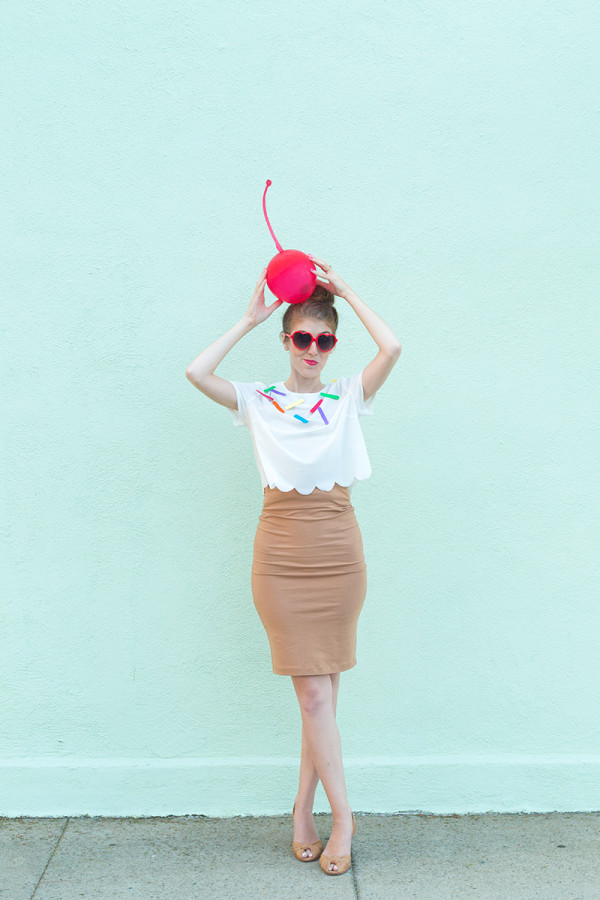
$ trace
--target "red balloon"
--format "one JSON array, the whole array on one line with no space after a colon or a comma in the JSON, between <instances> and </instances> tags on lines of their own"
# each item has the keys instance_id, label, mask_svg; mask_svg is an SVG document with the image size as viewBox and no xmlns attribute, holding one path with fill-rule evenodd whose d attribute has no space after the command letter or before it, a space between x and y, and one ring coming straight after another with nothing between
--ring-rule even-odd
<instances>
[{"instance_id":1,"label":"red balloon","mask_svg":"<svg viewBox=\"0 0 600 900\"><path fill-rule=\"evenodd\" d=\"M267 268L267 285L274 295L279 299L289 303L299 303L310 297L316 287L317 275L314 264L306 254L298 250L283 250L272 229L266 211L266 192L272 182L267 180L263 198L263 211L270 232L279 251L277 255L272 258Z\"/></svg>"}]
</instances>

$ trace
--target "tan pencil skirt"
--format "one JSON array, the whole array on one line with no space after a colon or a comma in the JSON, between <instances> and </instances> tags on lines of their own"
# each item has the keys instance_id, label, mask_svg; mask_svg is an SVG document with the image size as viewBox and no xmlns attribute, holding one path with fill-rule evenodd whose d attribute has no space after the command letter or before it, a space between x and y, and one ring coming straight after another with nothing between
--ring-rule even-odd
<instances>
[{"instance_id":1,"label":"tan pencil skirt","mask_svg":"<svg viewBox=\"0 0 600 900\"><path fill-rule=\"evenodd\" d=\"M357 623L366 595L367 577L361 533L350 498L349 488L336 484L331 491L315 490L306 496L295 490L283 492L276 488L265 487L262 511L255 536L251 580L254 604L268 637L274 674L299 675L337 673L356 666Z\"/></svg>"}]
</instances>

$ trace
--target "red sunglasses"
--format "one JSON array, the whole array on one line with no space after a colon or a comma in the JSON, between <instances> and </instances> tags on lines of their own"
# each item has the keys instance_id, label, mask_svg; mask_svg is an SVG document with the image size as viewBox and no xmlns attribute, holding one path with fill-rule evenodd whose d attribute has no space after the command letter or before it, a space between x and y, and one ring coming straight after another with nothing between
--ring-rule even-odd
<instances>
[{"instance_id":1,"label":"red sunglasses","mask_svg":"<svg viewBox=\"0 0 600 900\"><path fill-rule=\"evenodd\" d=\"M308 349L314 340L317 345L318 349L323 352L327 352L331 351L337 342L337 338L334 334L326 332L321 333L316 337L310 333L305 331L296 331L290 334L284 332L285 336L291 337L292 341L297 349L304 350Z\"/></svg>"}]
</instances>

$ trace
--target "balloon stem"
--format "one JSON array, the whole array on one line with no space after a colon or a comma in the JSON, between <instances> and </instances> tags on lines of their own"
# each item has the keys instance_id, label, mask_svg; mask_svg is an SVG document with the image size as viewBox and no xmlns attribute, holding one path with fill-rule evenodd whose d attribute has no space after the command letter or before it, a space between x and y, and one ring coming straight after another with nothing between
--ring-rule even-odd
<instances>
[{"instance_id":1,"label":"balloon stem","mask_svg":"<svg viewBox=\"0 0 600 900\"><path fill-rule=\"evenodd\" d=\"M264 214L269 230L277 248L279 252L283 252L283 248L277 239L274 233L268 218L266 208L266 195L268 188L272 182L269 180L267 180L265 190L263 196L263 210Z\"/></svg>"}]
</instances>

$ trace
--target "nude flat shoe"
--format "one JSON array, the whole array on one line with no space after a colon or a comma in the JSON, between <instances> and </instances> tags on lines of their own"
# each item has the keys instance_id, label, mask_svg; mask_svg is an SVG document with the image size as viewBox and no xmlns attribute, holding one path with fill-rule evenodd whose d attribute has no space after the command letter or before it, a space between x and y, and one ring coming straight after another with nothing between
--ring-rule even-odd
<instances>
[{"instance_id":1,"label":"nude flat shoe","mask_svg":"<svg viewBox=\"0 0 600 900\"><path fill-rule=\"evenodd\" d=\"M310 844L306 844L298 841L292 841L292 846L293 852L297 859L302 862L311 862L319 859L323 848L322 840L318 840ZM302 856L303 850L310 850L313 856ZM294 804L292 812L292 817L294 817L295 803Z\"/></svg>"},{"instance_id":2,"label":"nude flat shoe","mask_svg":"<svg viewBox=\"0 0 600 900\"><path fill-rule=\"evenodd\" d=\"M328 857L325 853L321 853L319 860L321 869L328 875L340 875L345 873L351 867L351 853L342 855L335 857ZM356 831L356 821L353 813L352 812L353 824L352 836ZM337 866L337 870L329 870L329 866L332 862Z\"/></svg>"}]
</instances>

